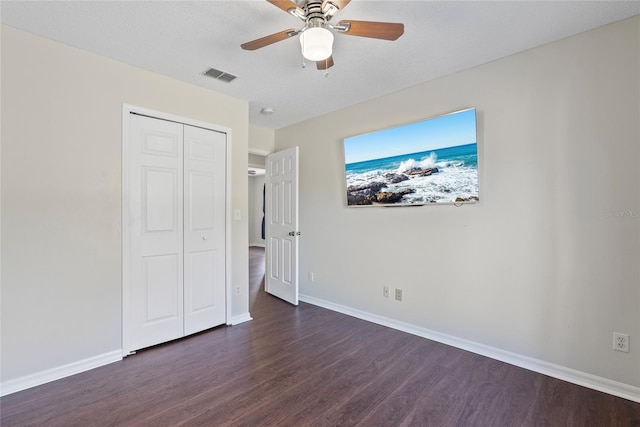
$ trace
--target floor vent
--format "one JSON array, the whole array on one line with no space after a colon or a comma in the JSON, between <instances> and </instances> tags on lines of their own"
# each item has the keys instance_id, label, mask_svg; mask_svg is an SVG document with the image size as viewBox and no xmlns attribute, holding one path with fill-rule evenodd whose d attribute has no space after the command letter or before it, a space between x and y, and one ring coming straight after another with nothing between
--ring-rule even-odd
<instances>
[{"instance_id":1,"label":"floor vent","mask_svg":"<svg viewBox=\"0 0 640 427\"><path fill-rule=\"evenodd\" d=\"M228 83L232 81L237 77L233 75L220 70L214 69L215 68L211 68L206 71L203 74L212 78L223 81Z\"/></svg>"}]
</instances>

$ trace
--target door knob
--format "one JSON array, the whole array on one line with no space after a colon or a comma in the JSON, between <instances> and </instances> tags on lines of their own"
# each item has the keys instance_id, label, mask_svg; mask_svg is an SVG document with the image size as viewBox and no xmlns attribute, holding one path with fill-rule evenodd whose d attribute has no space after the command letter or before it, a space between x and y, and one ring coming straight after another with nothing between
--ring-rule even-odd
<instances>
[{"instance_id":1,"label":"door knob","mask_svg":"<svg viewBox=\"0 0 640 427\"><path fill-rule=\"evenodd\" d=\"M297 231L299 232L292 231L288 233L288 235L293 237L296 236L300 236L301 234L301 232Z\"/></svg>"},{"instance_id":2,"label":"door knob","mask_svg":"<svg viewBox=\"0 0 640 427\"><path fill-rule=\"evenodd\" d=\"M206 236L202 236L202 240L205 241L207 240L207 237Z\"/></svg>"}]
</instances>

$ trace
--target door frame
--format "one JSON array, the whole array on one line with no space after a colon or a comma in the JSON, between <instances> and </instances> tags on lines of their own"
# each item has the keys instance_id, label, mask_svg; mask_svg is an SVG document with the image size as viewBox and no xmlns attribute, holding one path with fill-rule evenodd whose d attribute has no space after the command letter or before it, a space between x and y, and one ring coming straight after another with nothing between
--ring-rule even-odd
<instances>
[{"instance_id":1,"label":"door frame","mask_svg":"<svg viewBox=\"0 0 640 427\"><path fill-rule=\"evenodd\" d=\"M232 130L226 127L194 119L154 110L129 104L122 103L122 141L121 148L122 152L121 173L121 249L122 253L121 264L122 298L122 351L123 357L133 353L130 349L129 312L130 308L129 293L131 284L129 275L130 261L129 247L130 243L130 233L128 221L128 190L129 178L128 174L129 158L129 120L131 113L202 128L226 134L226 149L225 228L225 317L227 326L231 324L232 293L231 236L231 220L232 216L231 197L232 158L231 154L232 140Z\"/></svg>"}]
</instances>

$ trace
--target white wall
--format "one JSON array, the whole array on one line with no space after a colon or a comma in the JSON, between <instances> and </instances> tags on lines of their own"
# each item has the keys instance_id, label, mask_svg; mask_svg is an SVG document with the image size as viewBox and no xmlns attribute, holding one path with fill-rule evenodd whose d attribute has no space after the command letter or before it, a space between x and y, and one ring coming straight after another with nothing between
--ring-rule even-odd
<instances>
[{"instance_id":1,"label":"white wall","mask_svg":"<svg viewBox=\"0 0 640 427\"><path fill-rule=\"evenodd\" d=\"M264 156L273 152L275 144L275 134L273 130L254 126L249 126L249 152L255 154Z\"/></svg>"},{"instance_id":2,"label":"white wall","mask_svg":"<svg viewBox=\"0 0 640 427\"><path fill-rule=\"evenodd\" d=\"M261 233L262 229L263 207L263 190L265 182L265 176L263 175L249 177L249 206L248 210L249 214L249 244L253 246L265 246L265 241L262 237Z\"/></svg>"},{"instance_id":3,"label":"white wall","mask_svg":"<svg viewBox=\"0 0 640 427\"><path fill-rule=\"evenodd\" d=\"M248 165L251 167L257 167L261 169L264 169L265 165L265 156L263 155L253 154L249 153L248 158Z\"/></svg>"},{"instance_id":4,"label":"white wall","mask_svg":"<svg viewBox=\"0 0 640 427\"><path fill-rule=\"evenodd\" d=\"M234 288L240 285L242 295L232 297L232 316L248 315L248 252L247 191L248 102L190 85L2 25L2 275L1 378L3 383L118 351L121 347L121 128L122 103L126 103L232 128L232 207L243 211L243 220L232 222L232 276Z\"/></svg>"},{"instance_id":5,"label":"white wall","mask_svg":"<svg viewBox=\"0 0 640 427\"><path fill-rule=\"evenodd\" d=\"M301 294L359 310L633 386L640 386L640 270L640 243L639 18L623 21L276 131L276 149L300 145L300 264ZM342 138L442 114L468 107L477 107L481 203L475 205L385 209L345 207ZM612 351L613 331L631 334L631 354ZM383 284L404 289L404 302L382 297ZM315 272L315 282L307 281L309 271Z\"/></svg>"}]
</instances>

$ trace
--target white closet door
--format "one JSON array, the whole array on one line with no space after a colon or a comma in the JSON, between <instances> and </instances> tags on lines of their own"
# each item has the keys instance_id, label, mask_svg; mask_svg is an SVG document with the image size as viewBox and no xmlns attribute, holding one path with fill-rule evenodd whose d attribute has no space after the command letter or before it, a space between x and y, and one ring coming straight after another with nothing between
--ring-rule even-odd
<instances>
[{"instance_id":1,"label":"white closet door","mask_svg":"<svg viewBox=\"0 0 640 427\"><path fill-rule=\"evenodd\" d=\"M130 115L129 171L128 188L129 205L130 255L130 348L135 350L171 340L183 336L183 125L136 115Z\"/></svg>"},{"instance_id":2,"label":"white closet door","mask_svg":"<svg viewBox=\"0 0 640 427\"><path fill-rule=\"evenodd\" d=\"M184 288L184 318L185 334L190 334L222 324L226 322L225 283L226 278L225 267L225 213L226 169L226 134L191 126L184 125L185 182L184 201L184 259L185 265Z\"/></svg>"}]
</instances>

